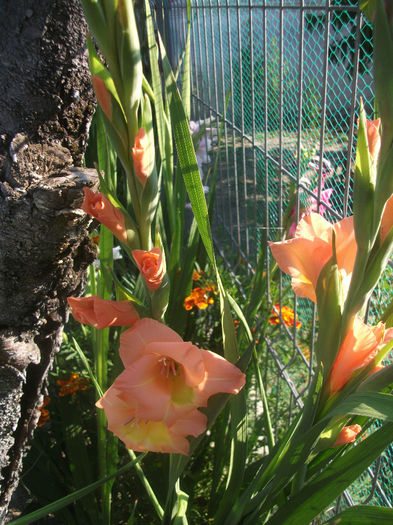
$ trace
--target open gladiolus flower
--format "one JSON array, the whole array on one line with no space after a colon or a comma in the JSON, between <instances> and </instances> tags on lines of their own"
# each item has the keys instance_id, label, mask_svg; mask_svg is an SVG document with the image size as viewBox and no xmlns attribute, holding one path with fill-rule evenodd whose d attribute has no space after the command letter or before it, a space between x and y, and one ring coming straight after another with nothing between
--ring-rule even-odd
<instances>
[{"instance_id":1,"label":"open gladiolus flower","mask_svg":"<svg viewBox=\"0 0 393 525\"><path fill-rule=\"evenodd\" d=\"M353 226L353 217L348 217L332 225L317 213L310 213L300 221L296 230L295 237L281 242L269 243L272 253L282 271L292 276L292 286L295 293L301 297L307 297L316 303L316 287L319 275L324 266L332 256L333 252L332 244L334 231L335 235L337 262L339 270L344 282L349 286L349 279L352 272L357 250Z\"/></svg>"},{"instance_id":2,"label":"open gladiolus flower","mask_svg":"<svg viewBox=\"0 0 393 525\"><path fill-rule=\"evenodd\" d=\"M127 235L125 225L125 220L123 215L109 200L106 196L101 193L95 193L87 187L84 187L85 198L82 207L84 211L95 218L110 230L120 241L125 242L127 241Z\"/></svg>"},{"instance_id":3,"label":"open gladiolus flower","mask_svg":"<svg viewBox=\"0 0 393 525\"><path fill-rule=\"evenodd\" d=\"M137 134L135 139L134 146L132 149L132 154L135 174L142 186L144 186L148 177L150 173L150 169L149 148L148 138L144 128L140 128Z\"/></svg>"},{"instance_id":4,"label":"open gladiolus flower","mask_svg":"<svg viewBox=\"0 0 393 525\"><path fill-rule=\"evenodd\" d=\"M98 329L101 329L112 326L131 326L140 318L133 305L127 301L114 301L101 299L98 296L82 297L83 298L68 297L67 301L72 311L74 317L79 323L86 324L93 326Z\"/></svg>"},{"instance_id":5,"label":"open gladiolus flower","mask_svg":"<svg viewBox=\"0 0 393 525\"><path fill-rule=\"evenodd\" d=\"M352 425L351 425L343 427L338 436L333 446L334 447L340 446L346 444L354 442L356 439L358 434L361 432L362 428L360 425L356 424Z\"/></svg>"},{"instance_id":6,"label":"open gladiolus flower","mask_svg":"<svg viewBox=\"0 0 393 525\"><path fill-rule=\"evenodd\" d=\"M133 250L132 254L139 270L141 273L149 289L153 291L159 288L162 282L165 273L164 268L161 250L156 247L149 251L141 250Z\"/></svg>"},{"instance_id":7,"label":"open gladiolus flower","mask_svg":"<svg viewBox=\"0 0 393 525\"><path fill-rule=\"evenodd\" d=\"M384 323L379 323L375 326L370 326L366 324L357 316L355 316L352 327L348 332L339 351L334 363L328 379L328 383L331 394L339 391L347 382L350 378L353 372L368 365L377 354L381 348L393 338L393 328L385 329Z\"/></svg>"},{"instance_id":8,"label":"open gladiolus flower","mask_svg":"<svg viewBox=\"0 0 393 525\"><path fill-rule=\"evenodd\" d=\"M220 392L237 394L244 385L246 377L238 368L218 355L209 351L199 349L190 342L184 342L178 334L168 327L154 320L146 318L137 321L133 327L122 334L120 340L120 353L125 369L118 377L112 386L97 403L100 408L104 408L108 419L108 428L124 441L129 448L141 451L177 452L188 454L189 446L186 436L197 436L206 429L206 417L196 409L206 406L209 397Z\"/></svg>"}]
</instances>

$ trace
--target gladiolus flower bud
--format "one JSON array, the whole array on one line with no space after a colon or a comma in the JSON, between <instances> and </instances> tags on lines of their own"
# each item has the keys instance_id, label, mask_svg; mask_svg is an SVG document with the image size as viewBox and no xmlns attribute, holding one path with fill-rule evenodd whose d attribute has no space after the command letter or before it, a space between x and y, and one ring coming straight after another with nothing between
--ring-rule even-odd
<instances>
[{"instance_id":1,"label":"gladiolus flower bud","mask_svg":"<svg viewBox=\"0 0 393 525\"><path fill-rule=\"evenodd\" d=\"M133 250L132 254L140 272L150 290L154 291L158 289L163 281L164 273L164 268L161 250L156 247L149 251L141 250Z\"/></svg>"},{"instance_id":2,"label":"gladiolus flower bud","mask_svg":"<svg viewBox=\"0 0 393 525\"><path fill-rule=\"evenodd\" d=\"M101 329L112 326L131 326L140 318L133 305L128 301L114 301L102 299L96 296L78 298L72 297L67 298L68 303L71 308L74 317L79 323L86 324L93 326L98 329Z\"/></svg>"},{"instance_id":3,"label":"gladiolus flower bud","mask_svg":"<svg viewBox=\"0 0 393 525\"><path fill-rule=\"evenodd\" d=\"M379 118L373 121L367 120L367 136L370 156L371 156L373 160L376 160L378 157L381 145L380 128L381 123L381 119Z\"/></svg>"},{"instance_id":4,"label":"gladiolus flower bud","mask_svg":"<svg viewBox=\"0 0 393 525\"><path fill-rule=\"evenodd\" d=\"M333 446L333 447L337 447L346 444L351 443L355 441L358 434L361 432L362 428L360 425L356 424L353 425L345 426L341 431L338 436Z\"/></svg>"},{"instance_id":5,"label":"gladiolus flower bud","mask_svg":"<svg viewBox=\"0 0 393 525\"><path fill-rule=\"evenodd\" d=\"M149 147L148 138L144 128L140 128L136 136L132 153L135 174L142 186L145 186L147 178L150 174L149 167L150 164L149 159Z\"/></svg>"},{"instance_id":6,"label":"gladiolus flower bud","mask_svg":"<svg viewBox=\"0 0 393 525\"><path fill-rule=\"evenodd\" d=\"M111 96L107 88L103 79L97 75L93 75L92 79L96 96L102 110L109 120L112 120L112 113Z\"/></svg>"},{"instance_id":7,"label":"gladiolus flower bud","mask_svg":"<svg viewBox=\"0 0 393 525\"><path fill-rule=\"evenodd\" d=\"M127 236L124 217L120 210L113 205L106 196L101 193L95 193L88 188L84 187L85 198L82 207L84 211L95 218L110 230L120 241L125 242L127 241Z\"/></svg>"}]
</instances>

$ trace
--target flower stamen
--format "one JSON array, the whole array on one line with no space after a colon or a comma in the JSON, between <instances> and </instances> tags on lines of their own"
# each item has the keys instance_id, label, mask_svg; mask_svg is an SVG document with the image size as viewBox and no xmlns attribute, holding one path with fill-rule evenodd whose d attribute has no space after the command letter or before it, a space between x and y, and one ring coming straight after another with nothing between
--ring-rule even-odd
<instances>
[{"instance_id":1,"label":"flower stamen","mask_svg":"<svg viewBox=\"0 0 393 525\"><path fill-rule=\"evenodd\" d=\"M162 357L158 359L158 362L161 363L161 367L160 372L161 376L165 371L165 377L168 379L171 372L173 376L176 376L176 366L175 362L171 359L167 359L166 357Z\"/></svg>"}]
</instances>

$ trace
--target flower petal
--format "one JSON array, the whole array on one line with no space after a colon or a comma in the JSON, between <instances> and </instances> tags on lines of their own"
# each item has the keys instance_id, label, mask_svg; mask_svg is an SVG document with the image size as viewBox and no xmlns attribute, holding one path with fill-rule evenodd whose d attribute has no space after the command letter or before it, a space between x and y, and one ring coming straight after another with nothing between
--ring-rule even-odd
<instances>
[{"instance_id":1,"label":"flower petal","mask_svg":"<svg viewBox=\"0 0 393 525\"><path fill-rule=\"evenodd\" d=\"M145 318L137 321L131 329L125 331L120 337L120 356L125 367L132 363L142 355L144 354L145 348L149 343L158 342L172 342L174 343L183 342L182 338L173 330L161 323L152 319Z\"/></svg>"},{"instance_id":2,"label":"flower petal","mask_svg":"<svg viewBox=\"0 0 393 525\"><path fill-rule=\"evenodd\" d=\"M134 404L137 417L154 421L165 420L169 409L171 386L165 375L160 374L160 364L158 361L159 356L155 355L144 355L127 367L118 377L114 383L114 387L121 391L120 398L126 402Z\"/></svg>"},{"instance_id":3,"label":"flower petal","mask_svg":"<svg viewBox=\"0 0 393 525\"><path fill-rule=\"evenodd\" d=\"M236 366L230 363L225 359L217 354L203 349L203 360L205 365L206 373L204 381L200 384L198 388L201 404L200 406L206 406L207 399L212 395L223 392L231 394L237 394L243 387L245 383L246 377Z\"/></svg>"}]
</instances>

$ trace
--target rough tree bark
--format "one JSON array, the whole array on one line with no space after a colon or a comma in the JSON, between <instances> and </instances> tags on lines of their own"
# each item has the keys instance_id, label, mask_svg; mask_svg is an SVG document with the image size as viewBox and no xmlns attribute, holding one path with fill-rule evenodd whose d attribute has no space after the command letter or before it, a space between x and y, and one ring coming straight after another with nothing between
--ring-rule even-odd
<instances>
[{"instance_id":1,"label":"rough tree bark","mask_svg":"<svg viewBox=\"0 0 393 525\"><path fill-rule=\"evenodd\" d=\"M17 484L24 447L36 425L39 413L36 409L42 401L42 388L55 352L59 349L63 325L67 317L66 296L80 294L84 286L86 266L94 259L94 250L88 238L87 228L89 221L79 209L83 185L96 186L95 171L80 168L94 106L85 47L85 24L78 0L2 0L0 4L0 205L0 517L0 523L4 522L10 498Z\"/></svg>"}]
</instances>

